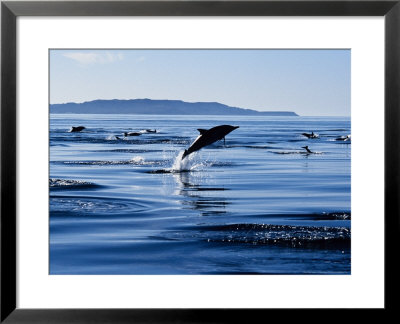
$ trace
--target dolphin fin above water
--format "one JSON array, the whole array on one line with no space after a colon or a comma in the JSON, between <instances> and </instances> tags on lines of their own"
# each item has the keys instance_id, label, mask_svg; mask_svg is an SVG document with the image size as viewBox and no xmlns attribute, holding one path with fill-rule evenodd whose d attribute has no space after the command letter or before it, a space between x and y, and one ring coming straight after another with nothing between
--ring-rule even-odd
<instances>
[{"instance_id":1,"label":"dolphin fin above water","mask_svg":"<svg viewBox=\"0 0 400 324\"><path fill-rule=\"evenodd\" d=\"M319 135L314 133L315 132L310 132L312 133L302 133L302 135L308 138L312 139L319 138Z\"/></svg>"},{"instance_id":2,"label":"dolphin fin above water","mask_svg":"<svg viewBox=\"0 0 400 324\"><path fill-rule=\"evenodd\" d=\"M73 125L70 131L71 132L80 132L86 128L83 126L76 126L75 128Z\"/></svg>"},{"instance_id":3,"label":"dolphin fin above water","mask_svg":"<svg viewBox=\"0 0 400 324\"><path fill-rule=\"evenodd\" d=\"M304 147L301 147L305 149L307 154L310 154L315 153L311 151L308 146L302 146Z\"/></svg>"},{"instance_id":4,"label":"dolphin fin above water","mask_svg":"<svg viewBox=\"0 0 400 324\"><path fill-rule=\"evenodd\" d=\"M205 129L196 129L199 131L200 135L202 135L209 130Z\"/></svg>"},{"instance_id":5,"label":"dolphin fin above water","mask_svg":"<svg viewBox=\"0 0 400 324\"><path fill-rule=\"evenodd\" d=\"M219 140L224 139L225 141L225 136L231 132L240 127L238 126L225 125L221 125L212 128L208 130L202 129L198 129L200 134L187 150L185 150L182 156L182 160L188 155L194 152L199 150L204 147L210 145Z\"/></svg>"}]
</instances>

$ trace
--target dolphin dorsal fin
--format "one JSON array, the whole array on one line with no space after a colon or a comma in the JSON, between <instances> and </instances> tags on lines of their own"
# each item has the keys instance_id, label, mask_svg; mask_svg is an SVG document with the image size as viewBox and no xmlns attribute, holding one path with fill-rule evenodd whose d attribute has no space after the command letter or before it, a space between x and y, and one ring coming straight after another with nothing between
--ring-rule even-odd
<instances>
[{"instance_id":1,"label":"dolphin dorsal fin","mask_svg":"<svg viewBox=\"0 0 400 324\"><path fill-rule=\"evenodd\" d=\"M207 130L205 129L198 129L198 130L202 136Z\"/></svg>"}]
</instances>

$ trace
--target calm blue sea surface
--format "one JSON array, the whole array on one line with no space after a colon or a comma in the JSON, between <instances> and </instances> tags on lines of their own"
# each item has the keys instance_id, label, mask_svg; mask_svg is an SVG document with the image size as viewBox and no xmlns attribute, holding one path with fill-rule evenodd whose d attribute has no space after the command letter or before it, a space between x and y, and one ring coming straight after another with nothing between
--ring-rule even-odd
<instances>
[{"instance_id":1,"label":"calm blue sea surface","mask_svg":"<svg viewBox=\"0 0 400 324\"><path fill-rule=\"evenodd\" d=\"M351 133L350 118L334 117L272 117L109 115L52 114L50 121L50 274L350 274L351 266L350 243L351 203L351 142L334 140ZM206 129L223 124L241 126L225 137L227 142L220 141L188 156L181 162L180 156L198 136L198 128ZM123 138L123 131L138 132L146 129L157 130L156 134L143 132L140 136ZM300 134L312 132L320 134L319 138L309 139ZM70 133L71 126L86 126L80 133ZM314 154L305 154L304 145L308 146Z\"/></svg>"}]
</instances>

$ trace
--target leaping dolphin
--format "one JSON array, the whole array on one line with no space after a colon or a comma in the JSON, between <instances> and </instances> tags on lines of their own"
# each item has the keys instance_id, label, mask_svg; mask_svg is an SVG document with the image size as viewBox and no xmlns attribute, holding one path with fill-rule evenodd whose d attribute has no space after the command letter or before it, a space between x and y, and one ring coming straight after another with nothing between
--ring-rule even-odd
<instances>
[{"instance_id":1,"label":"leaping dolphin","mask_svg":"<svg viewBox=\"0 0 400 324\"><path fill-rule=\"evenodd\" d=\"M208 130L202 129L198 129L200 134L187 150L185 150L183 155L182 160L188 155L194 152L199 150L204 147L210 145L219 140L224 139L227 134L240 127L238 126L225 125L221 125L212 128Z\"/></svg>"}]
</instances>

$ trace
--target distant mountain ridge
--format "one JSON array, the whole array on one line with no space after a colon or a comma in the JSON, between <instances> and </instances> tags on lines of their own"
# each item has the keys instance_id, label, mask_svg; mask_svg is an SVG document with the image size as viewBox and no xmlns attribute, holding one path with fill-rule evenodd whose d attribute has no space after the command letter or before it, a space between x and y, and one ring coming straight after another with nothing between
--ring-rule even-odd
<instances>
[{"instance_id":1,"label":"distant mountain ridge","mask_svg":"<svg viewBox=\"0 0 400 324\"><path fill-rule=\"evenodd\" d=\"M289 111L264 111L262 112L254 110L228 106L217 102L197 102L191 103L178 100L163 100L141 99L135 99L125 100L114 99L110 100L96 100L80 103L50 104L50 113L63 114L69 113L88 114L141 114L164 115L252 115L275 116L298 116L295 112Z\"/></svg>"}]
</instances>

